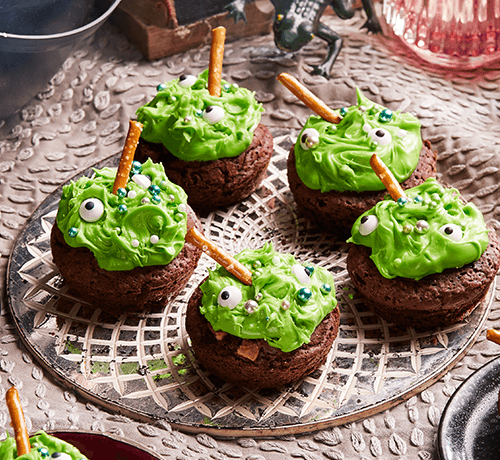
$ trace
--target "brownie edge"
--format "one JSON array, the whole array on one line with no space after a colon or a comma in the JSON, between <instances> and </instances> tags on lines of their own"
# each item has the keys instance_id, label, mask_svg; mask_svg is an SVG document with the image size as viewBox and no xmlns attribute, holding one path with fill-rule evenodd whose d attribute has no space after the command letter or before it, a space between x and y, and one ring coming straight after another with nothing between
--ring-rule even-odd
<instances>
[{"instance_id":1,"label":"brownie edge","mask_svg":"<svg viewBox=\"0 0 500 460\"><path fill-rule=\"evenodd\" d=\"M371 191L362 192L348 191L343 192L331 191L323 193L319 190L313 190L307 187L298 176L295 165L294 147L292 146L288 159L287 165L289 185L299 210L310 220L322 226L326 232L327 231L344 240L350 236L351 229L354 223L359 216L373 207L377 202L381 201L388 192L384 190L371 192ZM432 150L430 142L424 140L418 164L410 177L401 184L403 189L414 187L424 182L427 178L436 176L437 153Z\"/></svg>"},{"instance_id":2,"label":"brownie edge","mask_svg":"<svg viewBox=\"0 0 500 460\"><path fill-rule=\"evenodd\" d=\"M235 157L223 158L211 161L185 161L176 157L161 144L156 144L140 139L135 158L139 161L143 162L150 158L155 162L162 163L169 180L182 187L188 195L188 204L198 211L208 211L240 202L258 188L261 182L266 176L268 166L274 150L273 138L268 128L260 123L255 130L251 144L243 153Z\"/></svg>"},{"instance_id":3,"label":"brownie edge","mask_svg":"<svg viewBox=\"0 0 500 460\"><path fill-rule=\"evenodd\" d=\"M209 323L200 311L202 292L198 286L188 303L186 321L186 329L191 339L193 349L197 360L209 371L225 381L252 388L277 388L291 383L312 372L324 363L335 339L339 328L340 316L338 307L328 314L313 332L310 342L290 352L285 352L268 344L264 339L251 339L259 346L259 353L255 361L240 357L236 352L244 340L226 333L221 340L217 339Z\"/></svg>"},{"instance_id":4,"label":"brownie edge","mask_svg":"<svg viewBox=\"0 0 500 460\"><path fill-rule=\"evenodd\" d=\"M365 304L388 322L403 326L431 328L449 325L462 320L469 316L480 301L484 298L500 267L500 247L495 230L489 230L489 243L485 251L479 259L460 268L447 269L440 273L428 275L418 281L400 277L389 279L383 277L370 257L372 248L352 244L348 252L347 269L355 288L361 295Z\"/></svg>"},{"instance_id":5,"label":"brownie edge","mask_svg":"<svg viewBox=\"0 0 500 460\"><path fill-rule=\"evenodd\" d=\"M109 313L119 315L125 311L140 312L147 308L161 308L171 299L179 294L186 284L196 267L202 251L190 243L186 243L178 255L169 264L139 267L126 271L110 271L100 268L91 250L84 248L73 248L65 242L63 234L55 222L51 234L51 247L53 260L69 289L69 293L88 303ZM187 225L188 229L195 226L202 232L202 226L192 209L188 206L187 211L188 216Z\"/></svg>"}]
</instances>

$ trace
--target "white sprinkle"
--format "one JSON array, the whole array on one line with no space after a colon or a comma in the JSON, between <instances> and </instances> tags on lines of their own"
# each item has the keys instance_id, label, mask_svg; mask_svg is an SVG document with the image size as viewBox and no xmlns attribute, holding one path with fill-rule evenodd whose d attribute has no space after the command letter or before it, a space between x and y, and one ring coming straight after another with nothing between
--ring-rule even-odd
<instances>
[{"instance_id":1,"label":"white sprinkle","mask_svg":"<svg viewBox=\"0 0 500 460\"><path fill-rule=\"evenodd\" d=\"M367 133L370 131L371 131L372 128L371 127L367 122L363 127L363 131Z\"/></svg>"},{"instance_id":2,"label":"white sprinkle","mask_svg":"<svg viewBox=\"0 0 500 460\"><path fill-rule=\"evenodd\" d=\"M400 138L403 138L407 136L408 135L408 131L401 129L397 132L397 136Z\"/></svg>"},{"instance_id":3,"label":"white sprinkle","mask_svg":"<svg viewBox=\"0 0 500 460\"><path fill-rule=\"evenodd\" d=\"M147 197L143 197L145 198L142 198L141 202L144 204L146 204L150 203L150 199Z\"/></svg>"},{"instance_id":4,"label":"white sprinkle","mask_svg":"<svg viewBox=\"0 0 500 460\"><path fill-rule=\"evenodd\" d=\"M146 189L151 185L151 181L150 180L147 176L140 174L135 174L132 176L132 180L137 184L142 187Z\"/></svg>"},{"instance_id":5,"label":"white sprinkle","mask_svg":"<svg viewBox=\"0 0 500 460\"><path fill-rule=\"evenodd\" d=\"M280 258L278 256L274 256L272 260L272 263L275 265L279 265L280 263Z\"/></svg>"},{"instance_id":6,"label":"white sprinkle","mask_svg":"<svg viewBox=\"0 0 500 460\"><path fill-rule=\"evenodd\" d=\"M137 192L133 190L130 190L127 195L128 197L133 199L134 198L137 196Z\"/></svg>"},{"instance_id":7,"label":"white sprinkle","mask_svg":"<svg viewBox=\"0 0 500 460\"><path fill-rule=\"evenodd\" d=\"M153 244L154 244L158 243L159 239L160 238L156 235L152 235L150 238L150 242Z\"/></svg>"},{"instance_id":8,"label":"white sprinkle","mask_svg":"<svg viewBox=\"0 0 500 460\"><path fill-rule=\"evenodd\" d=\"M180 204L178 207L178 211L182 212L186 212L186 205L184 204Z\"/></svg>"},{"instance_id":9,"label":"white sprinkle","mask_svg":"<svg viewBox=\"0 0 500 460\"><path fill-rule=\"evenodd\" d=\"M136 248L138 247L140 243L139 242L137 239L133 239L131 242L132 246Z\"/></svg>"}]
</instances>

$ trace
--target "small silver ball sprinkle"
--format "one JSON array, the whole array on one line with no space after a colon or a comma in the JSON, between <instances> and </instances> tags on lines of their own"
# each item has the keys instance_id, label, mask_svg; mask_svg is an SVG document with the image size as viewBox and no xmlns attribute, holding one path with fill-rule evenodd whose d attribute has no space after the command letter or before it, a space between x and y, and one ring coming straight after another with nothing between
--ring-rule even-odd
<instances>
[{"instance_id":1,"label":"small silver ball sprinkle","mask_svg":"<svg viewBox=\"0 0 500 460\"><path fill-rule=\"evenodd\" d=\"M420 220L416 222L416 230L420 232L424 232L428 230L429 226L428 222L424 220Z\"/></svg>"},{"instance_id":2,"label":"small silver ball sprinkle","mask_svg":"<svg viewBox=\"0 0 500 460\"><path fill-rule=\"evenodd\" d=\"M290 307L290 302L287 300L283 300L282 305L281 303L281 308L284 310L288 310Z\"/></svg>"},{"instance_id":3,"label":"small silver ball sprinkle","mask_svg":"<svg viewBox=\"0 0 500 460\"><path fill-rule=\"evenodd\" d=\"M411 233L412 229L413 229L412 225L407 224L403 226L403 233L407 234Z\"/></svg>"},{"instance_id":4,"label":"small silver ball sprinkle","mask_svg":"<svg viewBox=\"0 0 500 460\"><path fill-rule=\"evenodd\" d=\"M245 310L250 314L254 313L258 307L258 303L256 301L252 300L247 300L244 305Z\"/></svg>"}]
</instances>

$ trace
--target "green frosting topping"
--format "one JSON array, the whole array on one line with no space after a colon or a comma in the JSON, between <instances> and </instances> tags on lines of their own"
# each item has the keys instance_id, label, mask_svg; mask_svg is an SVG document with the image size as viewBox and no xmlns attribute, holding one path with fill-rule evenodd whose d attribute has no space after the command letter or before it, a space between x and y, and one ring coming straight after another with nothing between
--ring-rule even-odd
<instances>
[{"instance_id":1,"label":"green frosting topping","mask_svg":"<svg viewBox=\"0 0 500 460\"><path fill-rule=\"evenodd\" d=\"M346 191L376 191L385 189L383 184L373 171L369 162L372 154L376 153L391 170L398 181L402 182L410 176L417 165L422 145L420 130L420 123L413 115L406 113L394 112L370 101L357 89L357 105L341 109L342 121L338 124L330 123L317 116L311 116L306 123L295 146L296 168L298 176L308 188L325 192L333 190L341 192Z\"/></svg>"},{"instance_id":2,"label":"green frosting topping","mask_svg":"<svg viewBox=\"0 0 500 460\"><path fill-rule=\"evenodd\" d=\"M172 261L183 248L185 235L187 231L187 219L186 208L187 196L183 189L167 180L162 164L155 164L149 159L142 165L136 161L125 189L118 190L118 195L112 193L116 172L115 168L96 169L94 178L83 177L64 186L56 220L59 228L63 232L66 243L72 247L85 247L91 250L96 258L100 267L109 271L130 270L137 266L164 265Z\"/></svg>"},{"instance_id":3,"label":"green frosting topping","mask_svg":"<svg viewBox=\"0 0 500 460\"><path fill-rule=\"evenodd\" d=\"M5 460L50 460L52 454L57 452L67 454L69 458L64 455L57 457L60 460L88 460L77 448L66 442L42 431L40 431L30 438L31 449L30 453L18 456L15 438L8 436L6 440L0 443L0 459Z\"/></svg>"},{"instance_id":4,"label":"green frosting topping","mask_svg":"<svg viewBox=\"0 0 500 460\"><path fill-rule=\"evenodd\" d=\"M159 85L156 97L150 102L137 110L137 119L145 126L141 135L148 142L161 143L175 156L186 161L206 161L239 155L247 149L253 138L253 132L259 123L263 106L255 100L253 92L222 80L220 97L210 95L207 88L208 70L204 70L197 78L190 75Z\"/></svg>"},{"instance_id":5,"label":"green frosting topping","mask_svg":"<svg viewBox=\"0 0 500 460\"><path fill-rule=\"evenodd\" d=\"M439 273L448 268L459 268L480 258L489 243L488 232L482 214L473 203L465 204L456 189L444 189L434 178L430 178L424 183L405 191L409 200L405 204L396 202L389 196L358 218L352 229L352 237L347 241L372 248L371 258L384 278L406 277L417 280L434 273Z\"/></svg>"},{"instance_id":6,"label":"green frosting topping","mask_svg":"<svg viewBox=\"0 0 500 460\"><path fill-rule=\"evenodd\" d=\"M285 352L290 352L309 342L311 335L327 314L337 306L333 276L322 267L298 263L293 255L279 253L273 250L272 244L266 243L261 249L255 250L246 249L234 257L252 271L252 286L246 286L221 267L209 272L209 278L200 286L203 294L200 310L216 331L221 330L244 339L264 339L271 345Z\"/></svg>"}]
</instances>

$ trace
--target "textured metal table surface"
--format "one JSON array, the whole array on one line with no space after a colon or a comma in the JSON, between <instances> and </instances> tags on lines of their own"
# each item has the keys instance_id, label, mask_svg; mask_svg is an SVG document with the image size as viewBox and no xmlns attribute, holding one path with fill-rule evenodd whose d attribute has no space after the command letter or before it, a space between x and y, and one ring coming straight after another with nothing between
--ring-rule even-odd
<instances>
[{"instance_id":1,"label":"textured metal table surface","mask_svg":"<svg viewBox=\"0 0 500 460\"><path fill-rule=\"evenodd\" d=\"M257 98L265 105L264 123L285 135L295 136L310 112L274 80L284 70L299 77L326 102L335 107L354 103L354 87L359 86L368 97L393 109L411 111L421 119L424 137L430 140L439 155L438 170L442 180L459 188L462 194L477 203L489 224L500 232L499 156L500 67L465 73L439 73L388 54L386 44L360 33L361 17L345 22L332 17L327 20L346 40L330 81L308 75L307 68L324 57L327 48L318 39L294 55L283 54L274 47L271 35L226 44L224 78L255 90ZM174 78L183 73L197 73L208 66L208 46L155 62L146 62L115 28L107 25L71 55L43 92L19 113L0 124L0 246L3 293L8 257L17 236L32 213L56 188L78 172L121 150L128 123L138 106L152 98L159 82ZM483 330L465 357L433 385L402 403L379 414L305 435L292 434L266 439L254 437L235 439L220 438L204 433L182 433L163 421L153 423L139 422L95 404L57 383L24 346L3 303L0 320L0 401L9 385L16 383L19 389L30 429L59 429L76 428L114 433L145 444L167 458L207 458L282 459L293 457L308 459L437 458L435 443L441 411L461 381L500 352L498 348L485 340ZM493 293L493 304L484 328L500 326L500 294L497 287ZM0 402L0 427L9 429L9 419L5 404Z\"/></svg>"}]
</instances>

